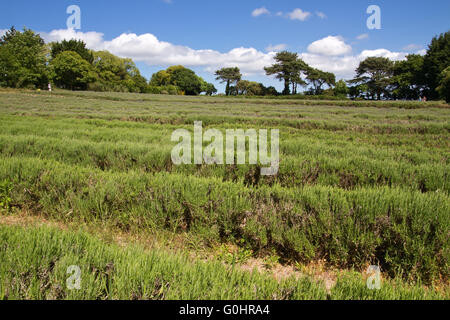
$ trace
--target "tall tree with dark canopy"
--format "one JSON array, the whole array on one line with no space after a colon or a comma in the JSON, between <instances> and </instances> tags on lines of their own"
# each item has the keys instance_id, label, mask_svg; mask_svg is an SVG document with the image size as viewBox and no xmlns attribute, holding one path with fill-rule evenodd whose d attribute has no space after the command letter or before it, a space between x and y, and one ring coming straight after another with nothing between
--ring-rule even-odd
<instances>
[{"instance_id":1,"label":"tall tree with dark canopy","mask_svg":"<svg viewBox=\"0 0 450 320\"><path fill-rule=\"evenodd\" d=\"M424 63L424 57L416 54L411 55L408 55L406 60L398 61L394 62L394 72L393 83L395 88L393 91L393 97L399 99L418 100L425 88L425 79L423 71Z\"/></svg>"},{"instance_id":2,"label":"tall tree with dark canopy","mask_svg":"<svg viewBox=\"0 0 450 320\"><path fill-rule=\"evenodd\" d=\"M199 77L195 73L195 72L191 70L181 66L176 66L179 68L175 68L172 72L170 69L167 70L170 75L171 83L172 83L182 90L187 95L199 95L202 91L202 83Z\"/></svg>"},{"instance_id":3,"label":"tall tree with dark canopy","mask_svg":"<svg viewBox=\"0 0 450 320\"><path fill-rule=\"evenodd\" d=\"M370 57L361 62L356 70L357 76L355 79L349 81L349 83L360 84L366 84L368 88L369 92L372 97L376 96L376 98L380 101L382 94L388 94L388 88L392 81L391 77L393 76L394 65L392 61L387 58L381 57Z\"/></svg>"},{"instance_id":4,"label":"tall tree with dark canopy","mask_svg":"<svg viewBox=\"0 0 450 320\"><path fill-rule=\"evenodd\" d=\"M278 52L274 58L276 63L269 67L265 67L266 74L270 76L271 75L275 75L277 79L284 82L284 86L283 95L289 95L291 91L290 90L290 86L293 75L295 70L298 65L297 61L298 57L297 53L294 53L286 51L281 51L283 52Z\"/></svg>"},{"instance_id":5,"label":"tall tree with dark canopy","mask_svg":"<svg viewBox=\"0 0 450 320\"><path fill-rule=\"evenodd\" d=\"M327 85L331 88L331 87L335 85L336 81L336 77L333 73L325 72L314 68L310 68L307 72L307 80L313 85L314 89L314 93L317 95L322 93L323 91L322 87L326 84Z\"/></svg>"},{"instance_id":6,"label":"tall tree with dark canopy","mask_svg":"<svg viewBox=\"0 0 450 320\"><path fill-rule=\"evenodd\" d=\"M51 55L53 60L56 56L62 52L67 51L72 51L78 53L83 59L92 64L94 60L94 56L91 50L87 49L86 44L82 41L73 39L68 41L64 40L61 42L51 43Z\"/></svg>"},{"instance_id":7,"label":"tall tree with dark canopy","mask_svg":"<svg viewBox=\"0 0 450 320\"><path fill-rule=\"evenodd\" d=\"M22 32L18 31L13 27L0 38L0 86L13 87L19 88L26 87L36 87L43 88L48 82L46 66L46 47L43 39L31 30L24 28Z\"/></svg>"},{"instance_id":8,"label":"tall tree with dark canopy","mask_svg":"<svg viewBox=\"0 0 450 320\"><path fill-rule=\"evenodd\" d=\"M445 99L447 103L450 103L450 66L449 66L442 72L440 78L439 85L437 88L437 90L441 97Z\"/></svg>"},{"instance_id":9,"label":"tall tree with dark canopy","mask_svg":"<svg viewBox=\"0 0 450 320\"><path fill-rule=\"evenodd\" d=\"M301 86L305 86L308 84L307 83L302 77L307 74L307 73L310 68L302 59L298 58L297 59L293 61L289 64L290 68L290 80L292 87L292 92L294 95L297 94L297 89L299 85Z\"/></svg>"},{"instance_id":10,"label":"tall tree with dark canopy","mask_svg":"<svg viewBox=\"0 0 450 320\"><path fill-rule=\"evenodd\" d=\"M213 84L207 82L203 79L199 77L200 80L202 84L201 88L201 92L204 92L206 95L211 96L216 93L218 91Z\"/></svg>"},{"instance_id":11,"label":"tall tree with dark canopy","mask_svg":"<svg viewBox=\"0 0 450 320\"><path fill-rule=\"evenodd\" d=\"M446 68L450 66L450 31L447 31L446 33L432 39L431 44L430 44L426 55L424 59L424 71L426 82L428 89L426 94L429 99L436 100L441 98L439 92L436 90L439 85L439 81L442 73Z\"/></svg>"},{"instance_id":12,"label":"tall tree with dark canopy","mask_svg":"<svg viewBox=\"0 0 450 320\"><path fill-rule=\"evenodd\" d=\"M219 70L217 70L215 74L216 76L216 80L221 80L222 83L226 83L226 90L225 92L227 96L231 94L231 90L230 86L233 84L237 84L241 79L242 75L239 68L237 67L233 67L235 68L223 68Z\"/></svg>"}]
</instances>

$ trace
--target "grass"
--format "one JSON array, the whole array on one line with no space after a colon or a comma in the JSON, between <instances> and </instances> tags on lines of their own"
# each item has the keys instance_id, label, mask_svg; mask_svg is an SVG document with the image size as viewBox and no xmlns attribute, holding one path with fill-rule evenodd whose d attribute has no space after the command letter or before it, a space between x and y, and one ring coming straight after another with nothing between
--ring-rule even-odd
<instances>
[{"instance_id":1,"label":"grass","mask_svg":"<svg viewBox=\"0 0 450 320\"><path fill-rule=\"evenodd\" d=\"M258 253L274 249L286 260L308 262L319 259L325 259L333 266L362 268L367 262L380 265L393 276L404 276L429 282L440 277L448 278L448 249L447 232L450 228L448 216L449 208L448 196L444 193L432 192L426 194L388 187L361 188L351 191L325 186L307 186L295 189L281 187L277 185L254 188L214 178L206 178L163 172L144 175L136 171L112 172L63 164L57 161L23 158L7 158L0 169L0 177L6 177L15 187L11 196L21 207L45 213L53 218L63 220L77 219L84 222L97 223L108 223L124 230L168 230L176 233L185 232L192 233L208 244L216 241L245 243Z\"/></svg>"},{"instance_id":2,"label":"grass","mask_svg":"<svg viewBox=\"0 0 450 320\"><path fill-rule=\"evenodd\" d=\"M12 189L12 187L10 183L8 181L4 180L5 181L0 181L0 209L10 210L10 204L12 199L10 197Z\"/></svg>"},{"instance_id":3,"label":"grass","mask_svg":"<svg viewBox=\"0 0 450 320\"><path fill-rule=\"evenodd\" d=\"M450 108L441 102L318 101L275 99L251 99L216 97L195 97L60 91L52 93L0 89L0 200L5 211L26 210L58 221L110 226L131 233L168 233L187 236L200 248L234 244L240 248L235 256L220 252L221 260L242 262L251 257L265 257L267 263L307 264L324 259L328 267L362 271L370 264L380 265L386 276L403 282L448 287L450 244L449 154ZM174 129L185 128L192 131L194 121L203 121L203 129L255 128L280 129L280 172L274 177L259 177L257 166L173 166L170 157L173 142L169 139ZM354 290L364 297L358 283L345 280L345 290Z\"/></svg>"},{"instance_id":4,"label":"grass","mask_svg":"<svg viewBox=\"0 0 450 320\"><path fill-rule=\"evenodd\" d=\"M259 184L277 183L286 187L295 187L307 184L318 184L348 188L359 186L377 186L384 185L408 187L423 191L450 190L450 185L448 177L449 165L446 150L434 147L440 142L444 144L444 135L433 135L436 144L428 146L418 139L416 145L403 140L410 135L399 135L388 141L379 141L377 147L371 142L362 142L370 136L349 134L337 136L334 132L316 131L313 135L310 131L292 132L282 134L281 150L283 157L279 175L272 179L262 179ZM206 166L197 167L193 166L176 167L172 165L170 154L173 145L170 141L171 133L176 126L156 125L124 126L122 122L56 119L51 120L26 117L0 117L4 126L0 129L0 151L3 155L46 158L69 164L77 164L112 171L141 170L147 172L167 171L195 175L220 177L226 179L236 176L242 180L251 172L252 166L233 168L239 172L230 172L230 168Z\"/></svg>"},{"instance_id":5,"label":"grass","mask_svg":"<svg viewBox=\"0 0 450 320\"><path fill-rule=\"evenodd\" d=\"M147 251L135 245L122 248L114 244L107 244L83 232L70 232L48 227L30 228L0 226L0 238L2 242L0 249L0 299L68 299L105 300L109 299L196 300L261 300L274 299L278 300L371 299L449 299L449 292L428 290L416 285L407 285L392 281L384 281L381 290L369 290L360 274L354 273L344 273L339 279L335 287L328 293L323 283L315 281L306 276L297 279L293 277L278 281L269 275L256 272L245 272L219 262L193 262L183 255L169 255L162 251ZM81 269L80 290L70 290L66 283L72 274L67 272L69 267L75 265Z\"/></svg>"}]
</instances>

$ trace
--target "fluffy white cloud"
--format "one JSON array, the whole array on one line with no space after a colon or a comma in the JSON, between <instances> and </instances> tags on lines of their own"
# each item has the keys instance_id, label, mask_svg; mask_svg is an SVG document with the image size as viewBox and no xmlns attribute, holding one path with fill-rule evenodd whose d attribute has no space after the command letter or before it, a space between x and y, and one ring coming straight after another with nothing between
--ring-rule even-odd
<instances>
[{"instance_id":1,"label":"fluffy white cloud","mask_svg":"<svg viewBox=\"0 0 450 320\"><path fill-rule=\"evenodd\" d=\"M258 8L253 11L252 14L253 17L257 17L261 15L268 14L270 14L270 11L264 7L260 7L262 8Z\"/></svg>"},{"instance_id":2,"label":"fluffy white cloud","mask_svg":"<svg viewBox=\"0 0 450 320\"><path fill-rule=\"evenodd\" d=\"M360 60L363 60L368 57L381 57L388 58L392 60L404 60L406 57L407 53L403 52L392 52L386 49L378 49L374 50L363 50L359 56Z\"/></svg>"},{"instance_id":3,"label":"fluffy white cloud","mask_svg":"<svg viewBox=\"0 0 450 320\"><path fill-rule=\"evenodd\" d=\"M370 56L382 56L389 57L394 60L403 60L406 55L406 53L394 52L384 49L380 49L378 50L367 50L358 55L330 56L307 53L300 54L300 57L307 63L313 67L318 69L336 74L338 79L352 79L355 75L355 71L361 61Z\"/></svg>"},{"instance_id":4,"label":"fluffy white cloud","mask_svg":"<svg viewBox=\"0 0 450 320\"><path fill-rule=\"evenodd\" d=\"M88 47L94 50L107 50L118 56L131 58L135 61L144 62L152 66L166 66L178 64L193 67L203 67L208 71L214 72L217 68L238 66L245 75L258 74L264 74L264 67L273 63L274 52L265 53L252 48L236 48L224 53L211 49L196 50L186 46L172 44L168 42L160 41L157 37L150 33L139 35L132 33L125 33L109 41L104 41L102 33L92 32L83 33L72 30L55 30L49 33L41 33L41 35L47 42L52 41L59 41L73 39L77 39L85 41Z\"/></svg>"},{"instance_id":5,"label":"fluffy white cloud","mask_svg":"<svg viewBox=\"0 0 450 320\"><path fill-rule=\"evenodd\" d=\"M362 40L367 39L369 38L369 34L365 33L363 34L361 34L356 37L357 40Z\"/></svg>"},{"instance_id":6,"label":"fluffy white cloud","mask_svg":"<svg viewBox=\"0 0 450 320\"><path fill-rule=\"evenodd\" d=\"M347 54L352 51L352 47L344 42L342 38L338 36L328 36L328 37L318 40L312 43L308 47L308 52L310 53L328 56L335 56Z\"/></svg>"},{"instance_id":7,"label":"fluffy white cloud","mask_svg":"<svg viewBox=\"0 0 450 320\"><path fill-rule=\"evenodd\" d=\"M361 61L362 61L368 57L386 57L392 60L402 60L406 58L407 53L403 52L393 52L386 49L368 50L363 50L360 54L356 55L351 54L352 50L351 46L345 43L341 37L336 37L330 36L312 43L308 48L308 53L303 53L300 55L302 59L310 65L321 70L335 73L338 78L342 78L349 79L354 77L355 71Z\"/></svg>"},{"instance_id":8,"label":"fluffy white cloud","mask_svg":"<svg viewBox=\"0 0 450 320\"><path fill-rule=\"evenodd\" d=\"M271 45L265 48L267 52L277 52L285 50L287 47L287 45L285 44L279 44L277 45Z\"/></svg>"},{"instance_id":9,"label":"fluffy white cloud","mask_svg":"<svg viewBox=\"0 0 450 320\"><path fill-rule=\"evenodd\" d=\"M297 20L304 21L312 14L309 12L304 11L301 9L297 8L292 11L293 12L288 13L288 17L292 20Z\"/></svg>"},{"instance_id":10,"label":"fluffy white cloud","mask_svg":"<svg viewBox=\"0 0 450 320\"><path fill-rule=\"evenodd\" d=\"M139 35L132 33L125 33L109 41L104 40L103 34L96 32L79 32L72 30L55 30L48 33L40 33L46 42L79 39L85 41L88 47L94 50L107 50L118 56L131 58L138 62L144 62L149 65L162 67L179 64L189 67L199 67L212 74L217 68L238 66L244 75L265 75L264 68L274 63L274 57L277 51L283 50L288 46L284 44L272 45L266 48L267 52L263 52L253 48L235 48L227 52L221 52L209 49L197 50L189 47L162 41L150 33ZM298 54L302 59L313 67L336 74L338 78L352 78L359 62L370 56L381 56L396 60L404 59L407 53L403 52L392 52L386 49L364 50L358 55L351 54L352 48L341 37L330 36L314 42L308 47L308 52Z\"/></svg>"},{"instance_id":11,"label":"fluffy white cloud","mask_svg":"<svg viewBox=\"0 0 450 320\"><path fill-rule=\"evenodd\" d=\"M415 53L423 56L426 55L427 51L426 49L422 49L418 51Z\"/></svg>"},{"instance_id":12,"label":"fluffy white cloud","mask_svg":"<svg viewBox=\"0 0 450 320\"><path fill-rule=\"evenodd\" d=\"M40 34L43 39L47 42L60 41L65 40L75 39L84 41L89 48L97 50L103 50L103 46L104 42L103 37L103 33L95 32L78 32L73 29L61 29L59 30L54 30L49 33L41 32Z\"/></svg>"},{"instance_id":13,"label":"fluffy white cloud","mask_svg":"<svg viewBox=\"0 0 450 320\"><path fill-rule=\"evenodd\" d=\"M306 63L313 67L327 72L331 72L335 74L339 78L350 78L354 76L354 71L357 67L359 63L357 57L349 55L350 56L329 56L316 54L306 53L302 53L300 56Z\"/></svg>"}]
</instances>

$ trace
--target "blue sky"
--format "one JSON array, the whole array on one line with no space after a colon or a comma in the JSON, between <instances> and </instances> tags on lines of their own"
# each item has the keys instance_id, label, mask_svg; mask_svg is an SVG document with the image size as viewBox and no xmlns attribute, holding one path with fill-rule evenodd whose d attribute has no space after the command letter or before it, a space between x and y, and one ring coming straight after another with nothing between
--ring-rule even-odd
<instances>
[{"instance_id":1,"label":"blue sky","mask_svg":"<svg viewBox=\"0 0 450 320\"><path fill-rule=\"evenodd\" d=\"M312 65L337 74L339 78L350 78L355 66L362 58L372 55L388 56L393 59L402 59L408 53L423 52L432 37L450 29L450 0L410 1L351 0L293 1L288 0L268 1L244 0L215 1L211 0L135 0L124 1L88 0L77 1L54 0L40 1L16 0L8 3L0 12L0 29L7 29L13 25L17 28L27 27L40 32L47 41L73 37L81 38L96 50L107 49L116 54L133 58L147 79L154 72L171 64L183 64L193 69L207 80L214 81L213 72L215 68L235 64L239 66L247 79L260 81L281 88L281 84L263 75L263 66L271 61L275 51L283 49L298 52L303 59ZM65 10L70 5L78 5L81 9L81 30L67 31L66 21L69 16ZM365 24L369 15L365 12L369 5L378 5L381 10L381 30L369 30Z\"/></svg>"}]
</instances>

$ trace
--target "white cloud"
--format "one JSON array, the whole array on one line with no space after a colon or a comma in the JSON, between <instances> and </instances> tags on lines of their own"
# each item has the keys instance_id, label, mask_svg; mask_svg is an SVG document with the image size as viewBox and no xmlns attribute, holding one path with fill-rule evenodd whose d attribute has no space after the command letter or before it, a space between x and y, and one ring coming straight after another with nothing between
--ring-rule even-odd
<instances>
[{"instance_id":1,"label":"white cloud","mask_svg":"<svg viewBox=\"0 0 450 320\"><path fill-rule=\"evenodd\" d=\"M426 55L427 51L426 49L422 49L418 51L415 53L423 56Z\"/></svg>"},{"instance_id":2,"label":"white cloud","mask_svg":"<svg viewBox=\"0 0 450 320\"><path fill-rule=\"evenodd\" d=\"M365 50L361 52L359 56L361 60L363 60L368 57L381 57L388 58L392 60L404 60L406 57L407 53L405 52L392 52L386 49L378 49L374 50Z\"/></svg>"},{"instance_id":3,"label":"white cloud","mask_svg":"<svg viewBox=\"0 0 450 320\"><path fill-rule=\"evenodd\" d=\"M365 33L363 34L361 34L356 37L357 40L362 40L367 39L369 38L369 34Z\"/></svg>"},{"instance_id":4,"label":"white cloud","mask_svg":"<svg viewBox=\"0 0 450 320\"><path fill-rule=\"evenodd\" d=\"M301 9L297 8L292 11L293 12L288 13L288 17L292 20L296 20L305 21L311 14L310 12L306 12Z\"/></svg>"},{"instance_id":5,"label":"white cloud","mask_svg":"<svg viewBox=\"0 0 450 320\"><path fill-rule=\"evenodd\" d=\"M327 18L326 14L322 12L318 11L317 10L316 14L319 18L323 19Z\"/></svg>"},{"instance_id":6,"label":"white cloud","mask_svg":"<svg viewBox=\"0 0 450 320\"><path fill-rule=\"evenodd\" d=\"M269 46L265 48L267 52L277 52L285 50L287 47L287 45L285 44L280 44L276 45L269 45Z\"/></svg>"},{"instance_id":7,"label":"white cloud","mask_svg":"<svg viewBox=\"0 0 450 320\"><path fill-rule=\"evenodd\" d=\"M65 39L68 40L72 39L83 40L89 48L97 50L103 50L102 46L103 46L104 42L103 37L103 33L95 32L79 32L72 29L62 29L58 30L54 30L49 33L40 32L41 37L47 42L61 41Z\"/></svg>"},{"instance_id":8,"label":"white cloud","mask_svg":"<svg viewBox=\"0 0 450 320\"><path fill-rule=\"evenodd\" d=\"M74 38L85 41L88 47L94 50L107 50L118 56L130 58L137 62L143 62L151 66L163 67L180 64L190 67L199 67L212 74L217 68L238 66L244 75L265 75L264 68L274 63L274 57L277 51L285 49L285 44L272 45L266 48L267 52L258 51L254 48L235 48L227 52L221 52L209 49L198 50L185 46L162 41L150 33L139 35L131 33L125 33L109 41L104 40L103 34L96 32L77 32L73 30L54 30L49 33L40 33L45 41L60 41L64 39L69 40ZM400 60L406 58L407 52L392 52L386 49L364 50L358 55L351 54L352 48L340 37L330 36L312 43L308 48L308 52L298 54L302 59L313 67L336 74L338 78L350 79L354 77L354 72L360 61L370 56L381 56L396 60Z\"/></svg>"},{"instance_id":9,"label":"white cloud","mask_svg":"<svg viewBox=\"0 0 450 320\"><path fill-rule=\"evenodd\" d=\"M335 56L347 54L352 51L352 47L344 42L342 38L338 36L328 36L328 37L318 40L310 44L307 49L309 53L317 54L321 55L330 56Z\"/></svg>"},{"instance_id":10,"label":"white cloud","mask_svg":"<svg viewBox=\"0 0 450 320\"><path fill-rule=\"evenodd\" d=\"M281 16L284 14L282 13L284 12L280 11L276 13L276 16Z\"/></svg>"},{"instance_id":11,"label":"white cloud","mask_svg":"<svg viewBox=\"0 0 450 320\"><path fill-rule=\"evenodd\" d=\"M359 63L358 59L354 56L328 56L316 54L306 53L302 53L300 56L306 63L313 67L327 72L331 72L335 74L339 78L351 78L354 76L354 72L357 67Z\"/></svg>"},{"instance_id":12,"label":"white cloud","mask_svg":"<svg viewBox=\"0 0 450 320\"><path fill-rule=\"evenodd\" d=\"M109 41L104 41L102 33L94 32L89 32L85 33L72 30L55 30L49 33L41 33L41 35L47 42L52 41L59 41L73 39L77 39L85 41L88 47L94 50L107 50L118 56L131 58L137 62L144 62L151 66L166 66L180 64L190 67L204 67L206 71L214 72L217 68L238 66L245 75L260 74L264 74L264 67L272 64L273 60L274 52L265 53L252 48L247 48L239 47L223 53L215 50L206 49L198 50L185 46L172 44L168 42L160 41L157 37L150 33L139 35L132 33L125 33Z\"/></svg>"},{"instance_id":13,"label":"white cloud","mask_svg":"<svg viewBox=\"0 0 450 320\"><path fill-rule=\"evenodd\" d=\"M305 53L300 54L300 57L307 63L313 67L325 71L334 73L338 79L352 79L355 75L355 71L361 61L370 56L385 56L395 58L392 60L403 60L407 54L403 53L393 52L385 49L381 49L377 50L373 50L370 52L367 50L358 55L330 56L317 54Z\"/></svg>"},{"instance_id":14,"label":"white cloud","mask_svg":"<svg viewBox=\"0 0 450 320\"><path fill-rule=\"evenodd\" d=\"M313 67L325 71L335 73L338 78L350 79L354 77L356 68L358 67L359 63L368 57L374 57L374 56L390 58L392 60L402 60L406 58L407 53L403 52L393 52L386 49L366 50L357 55L351 54L352 50L351 46L345 43L341 37L330 36L312 43L308 48L308 53L303 53L299 55L304 61Z\"/></svg>"},{"instance_id":15,"label":"white cloud","mask_svg":"<svg viewBox=\"0 0 450 320\"><path fill-rule=\"evenodd\" d=\"M252 14L253 17L257 17L261 15L267 14L268 16L270 13L270 11L264 7L260 7L262 8L258 8L253 11Z\"/></svg>"}]
</instances>

